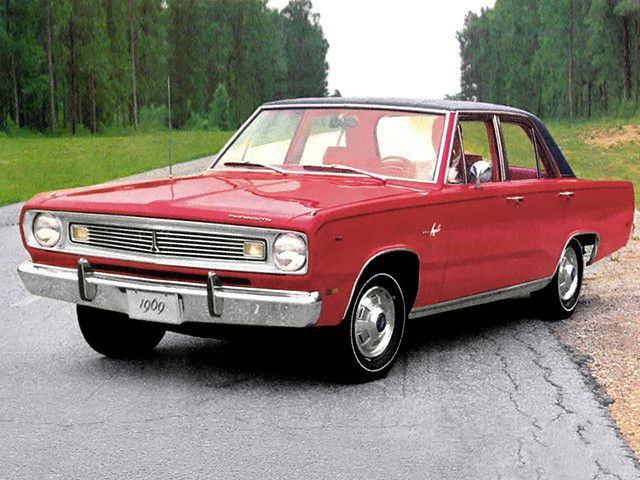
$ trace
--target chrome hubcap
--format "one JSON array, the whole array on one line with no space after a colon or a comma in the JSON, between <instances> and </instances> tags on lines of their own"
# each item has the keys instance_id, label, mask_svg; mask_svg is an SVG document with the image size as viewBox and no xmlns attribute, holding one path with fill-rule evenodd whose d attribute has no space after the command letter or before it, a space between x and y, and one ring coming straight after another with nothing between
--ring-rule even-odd
<instances>
[{"instance_id":1,"label":"chrome hubcap","mask_svg":"<svg viewBox=\"0 0 640 480\"><path fill-rule=\"evenodd\" d=\"M559 266L558 277L558 290L561 300L565 302L571 299L575 294L578 287L579 265L579 261L574 249L571 247L567 247L564 252Z\"/></svg>"},{"instance_id":2,"label":"chrome hubcap","mask_svg":"<svg viewBox=\"0 0 640 480\"><path fill-rule=\"evenodd\" d=\"M386 289L377 286L368 290L361 298L356 309L356 316L354 324L354 339L358 351L367 358L372 359L381 355L387 348L391 340L395 324L395 308L394 301L391 295Z\"/></svg>"}]
</instances>

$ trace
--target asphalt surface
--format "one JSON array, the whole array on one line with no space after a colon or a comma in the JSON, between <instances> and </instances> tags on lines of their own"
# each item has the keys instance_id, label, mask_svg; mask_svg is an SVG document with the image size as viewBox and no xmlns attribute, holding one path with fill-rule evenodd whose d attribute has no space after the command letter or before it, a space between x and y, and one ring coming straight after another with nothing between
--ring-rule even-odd
<instances>
[{"instance_id":1,"label":"asphalt surface","mask_svg":"<svg viewBox=\"0 0 640 480\"><path fill-rule=\"evenodd\" d=\"M619 434L595 386L577 357L563 347L548 324L536 319L534 307L528 299L509 301L411 323L407 331L407 345L388 378L364 385L344 385L335 381L324 366L332 351L319 340L305 335L228 341L198 339L169 333L149 359L117 362L100 356L86 346L78 330L72 305L31 296L22 287L15 268L26 256L19 240L15 205L0 209L0 397L0 479L61 478L333 478L510 479L640 479L640 468Z\"/></svg>"}]
</instances>

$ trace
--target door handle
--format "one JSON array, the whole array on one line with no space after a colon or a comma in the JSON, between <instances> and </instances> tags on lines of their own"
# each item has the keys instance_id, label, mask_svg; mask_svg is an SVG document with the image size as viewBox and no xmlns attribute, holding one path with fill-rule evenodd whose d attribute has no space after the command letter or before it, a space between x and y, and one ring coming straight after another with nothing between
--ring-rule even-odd
<instances>
[{"instance_id":1,"label":"door handle","mask_svg":"<svg viewBox=\"0 0 640 480\"><path fill-rule=\"evenodd\" d=\"M574 197L574 192L570 191L564 191L557 194L561 197L563 197L567 199L568 200Z\"/></svg>"},{"instance_id":2,"label":"door handle","mask_svg":"<svg viewBox=\"0 0 640 480\"><path fill-rule=\"evenodd\" d=\"M525 198L524 196L510 196L512 197L507 197L507 201L510 201L515 202L515 203L518 207L522 201L523 202Z\"/></svg>"}]
</instances>

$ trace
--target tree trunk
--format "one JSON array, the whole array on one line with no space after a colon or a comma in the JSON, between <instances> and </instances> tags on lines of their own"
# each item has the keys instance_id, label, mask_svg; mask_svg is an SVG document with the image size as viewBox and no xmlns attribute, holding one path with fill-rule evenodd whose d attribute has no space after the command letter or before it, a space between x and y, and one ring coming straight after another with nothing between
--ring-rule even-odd
<instances>
[{"instance_id":1,"label":"tree trunk","mask_svg":"<svg viewBox=\"0 0 640 480\"><path fill-rule=\"evenodd\" d=\"M590 118L592 113L592 94L593 84L590 80L587 85L587 112L588 118Z\"/></svg>"},{"instance_id":2,"label":"tree trunk","mask_svg":"<svg viewBox=\"0 0 640 480\"><path fill-rule=\"evenodd\" d=\"M135 26L135 6L134 4L135 0L129 0L128 3L130 30L130 43L131 65L132 96L133 110L132 108L134 128L138 129L138 116L137 93L136 68L136 49Z\"/></svg>"},{"instance_id":3,"label":"tree trunk","mask_svg":"<svg viewBox=\"0 0 640 480\"><path fill-rule=\"evenodd\" d=\"M13 50L10 55L11 68L11 72L13 87L14 116L14 122L17 127L21 127L20 126L19 101L17 75L15 62L15 58Z\"/></svg>"},{"instance_id":4,"label":"tree trunk","mask_svg":"<svg viewBox=\"0 0 640 480\"><path fill-rule=\"evenodd\" d=\"M632 77L631 73L630 50L629 24L629 20L627 16L623 16L622 19L623 24L622 33L624 64L624 100L630 100L631 91Z\"/></svg>"},{"instance_id":5,"label":"tree trunk","mask_svg":"<svg viewBox=\"0 0 640 480\"><path fill-rule=\"evenodd\" d=\"M91 125L92 133L96 135L97 129L97 117L96 94L96 83L95 76L92 76L90 84L91 104Z\"/></svg>"},{"instance_id":6,"label":"tree trunk","mask_svg":"<svg viewBox=\"0 0 640 480\"><path fill-rule=\"evenodd\" d=\"M76 133L78 115L77 102L77 80L76 63L75 40L75 24L74 13L72 13L69 23L68 31L69 51L69 79L70 115L72 134Z\"/></svg>"},{"instance_id":7,"label":"tree trunk","mask_svg":"<svg viewBox=\"0 0 640 480\"><path fill-rule=\"evenodd\" d=\"M14 122L17 127L20 127L19 100L19 93L17 76L15 54L15 48L13 44L13 24L11 14L10 0L6 0L7 32L11 39L10 60L10 66L12 81L12 89L14 113Z\"/></svg>"},{"instance_id":8,"label":"tree trunk","mask_svg":"<svg viewBox=\"0 0 640 480\"><path fill-rule=\"evenodd\" d=\"M569 113L570 117L574 117L574 96L573 92L574 74L574 53L573 48L574 26L573 0L568 0L568 95Z\"/></svg>"},{"instance_id":9,"label":"tree trunk","mask_svg":"<svg viewBox=\"0 0 640 480\"><path fill-rule=\"evenodd\" d=\"M47 52L50 98L50 127L52 132L55 132L56 128L56 115L55 92L54 72L52 54L53 41L52 34L52 7L51 0L46 0L47 40L46 48Z\"/></svg>"}]
</instances>

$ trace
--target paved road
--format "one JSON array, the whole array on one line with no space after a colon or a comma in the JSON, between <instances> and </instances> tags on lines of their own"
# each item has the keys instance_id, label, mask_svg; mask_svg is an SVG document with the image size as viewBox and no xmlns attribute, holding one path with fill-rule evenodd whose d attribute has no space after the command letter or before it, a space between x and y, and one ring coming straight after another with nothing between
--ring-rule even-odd
<instances>
[{"instance_id":1,"label":"paved road","mask_svg":"<svg viewBox=\"0 0 640 480\"><path fill-rule=\"evenodd\" d=\"M528 300L510 301L412 324L408 331L409 342L396 367L386 379L370 384L351 386L334 383L324 370L322 343L306 337L227 342L167 335L151 358L141 361L115 361L98 356L84 344L75 322L73 306L30 296L20 285L15 269L24 256L10 208L0 209L0 429L0 479L65 478L287 478L556 479L640 479L640 470L590 383L545 323L532 318Z\"/></svg>"}]
</instances>

